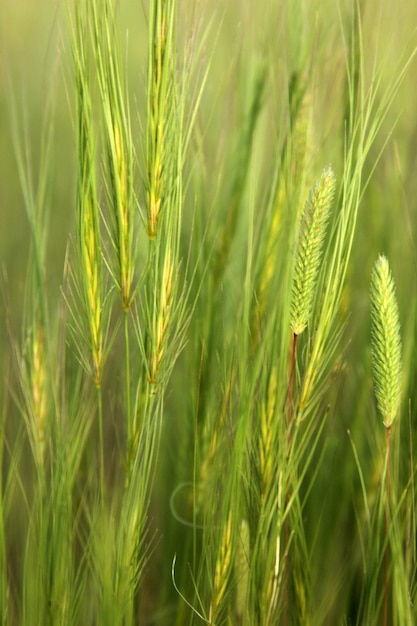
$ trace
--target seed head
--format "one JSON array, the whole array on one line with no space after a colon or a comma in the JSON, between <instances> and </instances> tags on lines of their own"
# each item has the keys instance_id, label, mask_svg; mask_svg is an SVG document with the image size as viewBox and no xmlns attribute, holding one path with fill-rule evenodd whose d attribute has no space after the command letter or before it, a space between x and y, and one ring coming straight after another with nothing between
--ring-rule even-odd
<instances>
[{"instance_id":1,"label":"seed head","mask_svg":"<svg viewBox=\"0 0 417 626\"><path fill-rule=\"evenodd\" d=\"M386 256L379 256L374 266L371 279L370 296L371 330L372 358L374 386L378 409L381 413L385 427L390 427L398 411L401 393L401 345L399 316L394 283Z\"/></svg>"},{"instance_id":2,"label":"seed head","mask_svg":"<svg viewBox=\"0 0 417 626\"><path fill-rule=\"evenodd\" d=\"M335 191L336 182L335 175L330 166L325 168L309 194L301 219L293 281L290 317L291 321L291 328L294 334L298 335L307 327L311 314L314 295L321 258L326 228Z\"/></svg>"}]
</instances>

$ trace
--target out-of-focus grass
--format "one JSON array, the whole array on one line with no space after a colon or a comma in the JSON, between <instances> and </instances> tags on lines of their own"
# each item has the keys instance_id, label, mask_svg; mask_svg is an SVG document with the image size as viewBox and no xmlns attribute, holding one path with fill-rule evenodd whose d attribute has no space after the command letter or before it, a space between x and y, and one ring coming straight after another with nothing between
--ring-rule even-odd
<instances>
[{"instance_id":1,"label":"out-of-focus grass","mask_svg":"<svg viewBox=\"0 0 417 626\"><path fill-rule=\"evenodd\" d=\"M17 3L6 0L0 6L0 31L1 53L0 90L1 124L0 143L2 170L0 186L0 233L1 263L6 269L11 301L16 307L13 315L19 316L19 304L23 298L23 285L28 258L29 238L28 222L25 212L16 164L15 139L28 149L28 166L34 185L39 171L40 146L43 129L48 121L44 115L52 116L52 108L48 107L48 101L55 100L54 117L57 129L54 145L54 171L49 184L49 193L52 206L50 227L52 235L49 242L51 287L55 291L62 278L62 267L68 231L73 220L73 167L74 159L71 126L66 99L63 65L65 58L61 39L63 15L55 2L48 0L41 4L27 0Z\"/></svg>"}]
</instances>

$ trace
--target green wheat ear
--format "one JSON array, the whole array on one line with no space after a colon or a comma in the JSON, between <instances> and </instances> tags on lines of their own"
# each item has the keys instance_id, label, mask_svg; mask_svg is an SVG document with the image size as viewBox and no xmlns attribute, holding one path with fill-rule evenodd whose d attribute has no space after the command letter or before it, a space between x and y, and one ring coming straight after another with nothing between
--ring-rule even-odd
<instances>
[{"instance_id":1,"label":"green wheat ear","mask_svg":"<svg viewBox=\"0 0 417 626\"><path fill-rule=\"evenodd\" d=\"M314 294L323 248L323 243L332 202L335 193L336 179L332 168L329 166L324 168L320 177L316 182L310 193L305 205L301 219L292 290L290 317L291 329L295 335L299 335L306 327L311 316Z\"/></svg>"},{"instance_id":2,"label":"green wheat ear","mask_svg":"<svg viewBox=\"0 0 417 626\"><path fill-rule=\"evenodd\" d=\"M400 401L401 391L401 345L399 316L394 283L386 257L381 255L376 262L372 272L370 292L371 314L371 332L372 354L374 386L378 409L381 413L386 427L390 427L397 413Z\"/></svg>"}]
</instances>

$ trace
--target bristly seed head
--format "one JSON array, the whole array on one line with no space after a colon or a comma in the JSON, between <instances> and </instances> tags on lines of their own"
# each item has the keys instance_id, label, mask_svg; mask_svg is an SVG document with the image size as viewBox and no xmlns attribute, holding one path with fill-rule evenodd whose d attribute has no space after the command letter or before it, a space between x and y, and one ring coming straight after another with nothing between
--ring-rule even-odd
<instances>
[{"instance_id":1,"label":"bristly seed head","mask_svg":"<svg viewBox=\"0 0 417 626\"><path fill-rule=\"evenodd\" d=\"M381 255L376 262L372 272L370 294L371 334L373 373L375 394L378 408L382 415L385 427L390 427L397 414L401 397L401 345L399 316L394 283L386 257Z\"/></svg>"},{"instance_id":2,"label":"bristly seed head","mask_svg":"<svg viewBox=\"0 0 417 626\"><path fill-rule=\"evenodd\" d=\"M324 168L320 177L309 194L301 219L296 256L293 281L290 317L292 330L295 335L299 335L307 326L311 315L315 289L317 281L326 229L335 192L336 180L333 169L329 166Z\"/></svg>"}]
</instances>

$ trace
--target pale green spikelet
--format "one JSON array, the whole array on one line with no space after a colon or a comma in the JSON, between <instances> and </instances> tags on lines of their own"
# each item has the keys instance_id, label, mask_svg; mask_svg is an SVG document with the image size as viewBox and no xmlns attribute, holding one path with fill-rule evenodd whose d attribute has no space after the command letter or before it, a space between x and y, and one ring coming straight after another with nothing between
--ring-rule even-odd
<instances>
[{"instance_id":1,"label":"pale green spikelet","mask_svg":"<svg viewBox=\"0 0 417 626\"><path fill-rule=\"evenodd\" d=\"M302 214L298 242L292 289L291 312L291 328L294 334L298 335L307 327L311 314L314 294L322 253L323 243L332 202L334 196L336 183L335 175L332 168L329 166L324 168L320 177L316 182L310 193Z\"/></svg>"},{"instance_id":2,"label":"pale green spikelet","mask_svg":"<svg viewBox=\"0 0 417 626\"><path fill-rule=\"evenodd\" d=\"M401 345L399 316L394 283L387 258L381 254L376 262L372 272L370 292L371 334L373 371L374 386L378 409L381 413L386 427L390 427L398 411L401 394Z\"/></svg>"}]
</instances>

